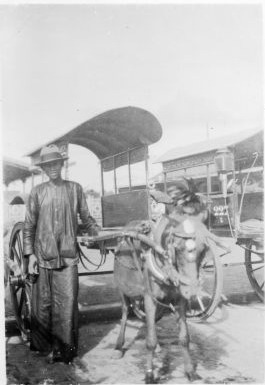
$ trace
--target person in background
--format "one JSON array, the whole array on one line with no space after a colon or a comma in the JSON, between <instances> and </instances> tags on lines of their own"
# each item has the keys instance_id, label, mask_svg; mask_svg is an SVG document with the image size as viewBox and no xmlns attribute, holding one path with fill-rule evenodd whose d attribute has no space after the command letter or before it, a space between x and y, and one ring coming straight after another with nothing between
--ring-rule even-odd
<instances>
[{"instance_id":1,"label":"person in background","mask_svg":"<svg viewBox=\"0 0 265 385\"><path fill-rule=\"evenodd\" d=\"M149 190L150 196L151 213L151 217L152 221L156 223L160 220L162 216L166 214L166 205L172 204L172 201L170 197L165 193L160 191L154 188Z\"/></svg>"},{"instance_id":2,"label":"person in background","mask_svg":"<svg viewBox=\"0 0 265 385\"><path fill-rule=\"evenodd\" d=\"M23 239L25 258L28 258L28 273L32 275L37 273L38 277L32 287L32 308L30 349L47 355L50 363L61 361L68 364L72 362L77 355L78 343L78 271L77 267L78 261L76 238L78 223L78 213L85 228L89 235L97 235L99 228L88 209L84 193L81 186L75 182L63 180L61 174L64 161L66 157L61 155L57 145L51 145L42 149L40 153L40 160L38 164L48 176L49 180L34 187L31 191L27 206Z\"/></svg>"}]
</instances>

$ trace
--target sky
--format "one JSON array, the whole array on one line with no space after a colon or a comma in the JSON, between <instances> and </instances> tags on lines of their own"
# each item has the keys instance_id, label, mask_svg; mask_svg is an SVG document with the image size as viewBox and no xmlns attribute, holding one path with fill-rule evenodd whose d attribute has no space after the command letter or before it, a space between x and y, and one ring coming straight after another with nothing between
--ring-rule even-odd
<instances>
[{"instance_id":1,"label":"sky","mask_svg":"<svg viewBox=\"0 0 265 385\"><path fill-rule=\"evenodd\" d=\"M206 139L257 127L263 127L264 110L263 89L263 66L262 5L253 3L246 4L205 4L201 3L191 4L178 3L168 4L59 4L0 5L0 34L2 51L1 74L2 155L28 162L24 155L28 152L62 134L98 114L110 109L129 105L143 108L153 113L162 125L163 135L160 141L150 147L150 164L151 174L159 173L161 166L152 164L156 159L170 149ZM99 190L100 182L98 159L85 148L75 147L70 150L71 160L76 164L70 168L70 178L85 186Z\"/></svg>"}]
</instances>

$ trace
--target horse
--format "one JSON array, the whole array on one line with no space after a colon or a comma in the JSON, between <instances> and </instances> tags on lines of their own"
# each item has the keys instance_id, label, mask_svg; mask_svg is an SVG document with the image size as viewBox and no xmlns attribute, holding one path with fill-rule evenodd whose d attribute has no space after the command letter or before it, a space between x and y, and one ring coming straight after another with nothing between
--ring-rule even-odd
<instances>
[{"instance_id":1,"label":"horse","mask_svg":"<svg viewBox=\"0 0 265 385\"><path fill-rule=\"evenodd\" d=\"M120 330L115 348L116 358L122 358L124 348L126 323L131 304L143 300L147 331L146 337L147 357L147 365L145 377L145 383L154 383L153 358L157 343L155 323L158 307L173 309L178 329L179 343L183 350L185 374L191 382L201 378L196 372L196 367L191 358L189 346L189 334L186 319L186 310L188 302L195 296L199 289L199 270L201 262L209 246L206 235L211 236L203 223L194 217L177 216L173 217L164 215L154 227L150 226L151 231L145 231L146 235L141 233L140 229L131 232L131 236L121 238L115 257L114 266L114 279L120 293L122 302L122 314ZM137 229L134 222L134 228L130 223L127 227Z\"/></svg>"}]
</instances>

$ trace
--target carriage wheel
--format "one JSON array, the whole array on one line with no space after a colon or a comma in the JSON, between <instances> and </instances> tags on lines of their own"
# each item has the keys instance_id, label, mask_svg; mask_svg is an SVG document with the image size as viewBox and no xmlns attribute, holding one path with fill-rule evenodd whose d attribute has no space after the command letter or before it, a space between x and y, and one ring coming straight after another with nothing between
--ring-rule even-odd
<instances>
[{"instance_id":1,"label":"carriage wheel","mask_svg":"<svg viewBox=\"0 0 265 385\"><path fill-rule=\"evenodd\" d=\"M189 319L193 321L203 321L212 315L220 302L223 286L223 270L221 261L220 256L216 253L214 249L210 249L206 254L201 264L199 273L200 289L198 293L193 301L189 301L186 314Z\"/></svg>"},{"instance_id":2,"label":"carriage wheel","mask_svg":"<svg viewBox=\"0 0 265 385\"><path fill-rule=\"evenodd\" d=\"M260 300L264 302L264 253L259 251L257 248L257 243L254 241L250 241L247 245L248 250L245 250L245 261L247 274L252 287Z\"/></svg>"},{"instance_id":3,"label":"carriage wheel","mask_svg":"<svg viewBox=\"0 0 265 385\"><path fill-rule=\"evenodd\" d=\"M18 222L14 227L11 234L9 245L9 255L11 267L10 271L9 282L10 291L13 308L18 327L21 333L23 339L28 340L30 331L31 300L31 286L26 277L25 273L26 269L25 260L23 254L23 229L24 225L22 222Z\"/></svg>"}]
</instances>

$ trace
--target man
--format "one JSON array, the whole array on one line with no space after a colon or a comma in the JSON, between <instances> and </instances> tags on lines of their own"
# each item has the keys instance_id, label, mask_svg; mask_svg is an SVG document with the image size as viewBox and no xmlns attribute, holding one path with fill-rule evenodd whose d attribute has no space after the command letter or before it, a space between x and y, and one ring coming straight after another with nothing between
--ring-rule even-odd
<instances>
[{"instance_id":1,"label":"man","mask_svg":"<svg viewBox=\"0 0 265 385\"><path fill-rule=\"evenodd\" d=\"M76 238L79 215L89 235L96 235L98 230L96 222L90 215L82 188L79 184L61 179L61 174L64 160L68 158L62 156L56 144L41 149L39 165L48 176L49 181L36 186L32 190L28 201L26 215L24 231L24 254L28 259L28 273L33 274L38 271L39 275L32 288L32 310L30 348L48 355L50 362L61 361L69 364L77 354L78 338L78 272L77 268L78 260L76 245Z\"/></svg>"}]
</instances>

